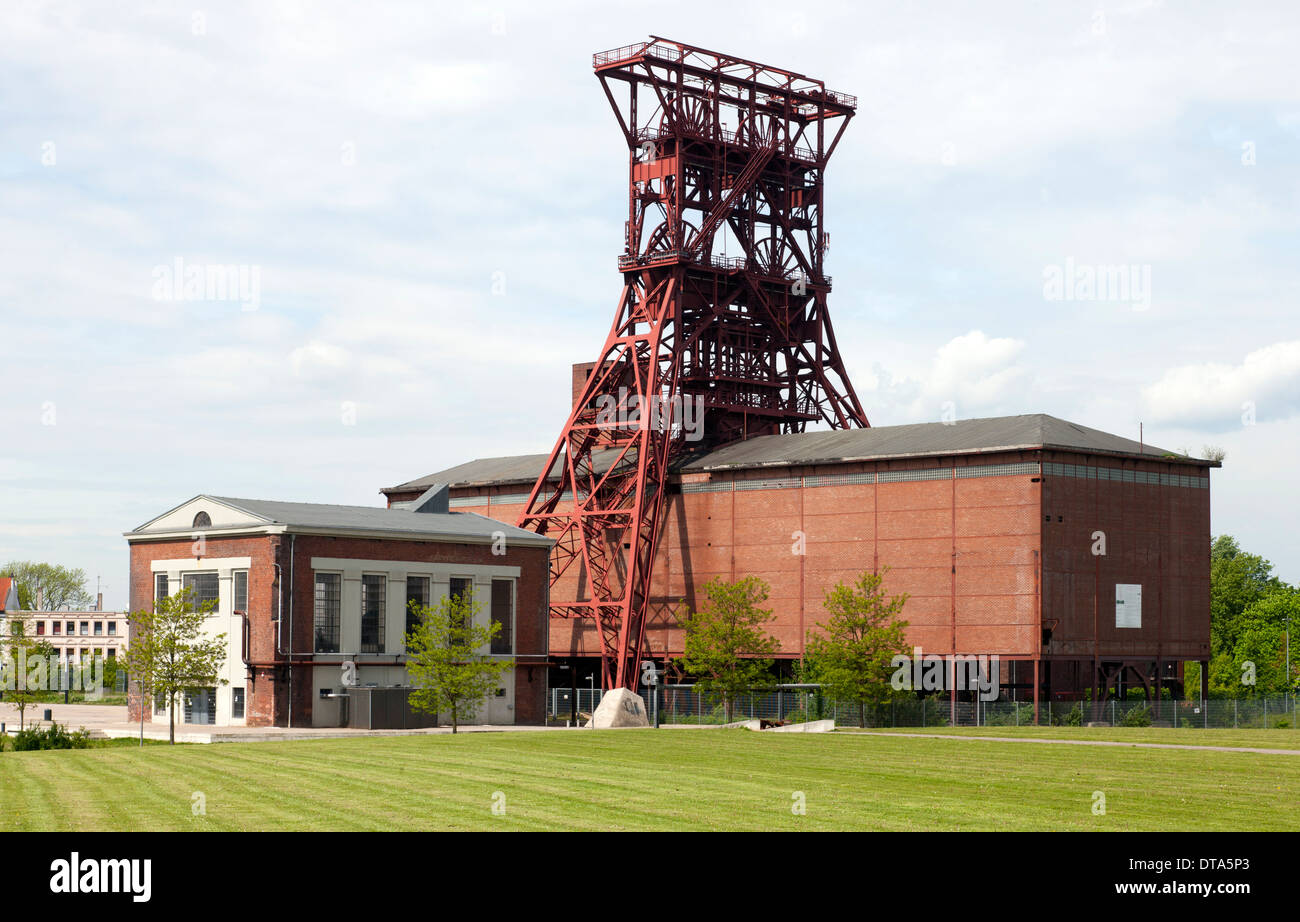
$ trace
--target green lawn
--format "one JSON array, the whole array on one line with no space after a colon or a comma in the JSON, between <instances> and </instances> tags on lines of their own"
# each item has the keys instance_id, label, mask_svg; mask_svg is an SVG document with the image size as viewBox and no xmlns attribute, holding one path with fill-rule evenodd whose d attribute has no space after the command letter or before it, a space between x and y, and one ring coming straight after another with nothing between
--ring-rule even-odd
<instances>
[{"instance_id":1,"label":"green lawn","mask_svg":"<svg viewBox=\"0 0 1300 922\"><path fill-rule=\"evenodd\" d=\"M1191 730L1186 729L1140 728L1020 727L989 726L977 728L962 727L890 728L866 731L843 729L837 732L856 733L936 734L962 736L1041 738L1154 743L1199 746L1220 746L1296 750L1300 749L1300 730L1287 729Z\"/></svg>"},{"instance_id":2,"label":"green lawn","mask_svg":"<svg viewBox=\"0 0 1300 922\"><path fill-rule=\"evenodd\" d=\"M923 829L1234 830L1300 829L1300 756L1040 745L904 738L883 734L762 734L739 730L648 730L471 734L314 741L13 753L0 754L0 830L537 829ZM1106 815L1092 814L1094 790L1106 793ZM793 793L803 792L807 815L792 815ZM207 815L192 815L193 793L203 793ZM504 794L505 815L492 814L494 792Z\"/></svg>"}]
</instances>

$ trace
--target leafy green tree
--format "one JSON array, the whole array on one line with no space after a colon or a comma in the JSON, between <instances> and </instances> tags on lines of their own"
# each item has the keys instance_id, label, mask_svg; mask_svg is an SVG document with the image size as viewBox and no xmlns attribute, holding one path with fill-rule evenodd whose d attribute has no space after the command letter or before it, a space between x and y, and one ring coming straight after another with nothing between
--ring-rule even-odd
<instances>
[{"instance_id":1,"label":"leafy green tree","mask_svg":"<svg viewBox=\"0 0 1300 922\"><path fill-rule=\"evenodd\" d=\"M1287 676L1287 623L1300 623L1300 592L1284 585L1270 590L1243 611L1235 626L1236 640L1231 650L1220 650L1212 661L1210 681L1216 695L1228 696L1267 697L1281 696L1296 685L1296 663L1292 659L1291 676Z\"/></svg>"},{"instance_id":2,"label":"leafy green tree","mask_svg":"<svg viewBox=\"0 0 1300 922\"><path fill-rule=\"evenodd\" d=\"M434 607L410 603L419 620L407 635L407 673L415 688L410 697L412 707L425 712L451 715L453 735L462 720L472 720L481 704L498 685L501 675L512 666L511 660L491 657L483 653L501 629L501 623L479 624L476 619L480 606L451 595Z\"/></svg>"},{"instance_id":3,"label":"leafy green tree","mask_svg":"<svg viewBox=\"0 0 1300 922\"><path fill-rule=\"evenodd\" d=\"M1214 539L1211 549L1211 651L1208 681L1209 695L1216 698L1282 694L1287 685L1285 648L1287 616L1296 621L1300 603L1295 590L1274 575L1271 563L1260 556L1244 551L1232 536L1222 535ZM1193 662L1185 666L1186 686L1190 694L1198 694L1201 667ZM1253 665L1255 685L1243 684L1247 662Z\"/></svg>"},{"instance_id":4,"label":"leafy green tree","mask_svg":"<svg viewBox=\"0 0 1300 922\"><path fill-rule=\"evenodd\" d=\"M1284 586L1274 574L1272 564L1260 556L1244 552L1232 536L1222 535L1214 539L1211 549L1211 636L1213 653L1228 652L1234 648L1242 628L1242 617L1245 611L1271 591Z\"/></svg>"},{"instance_id":5,"label":"leafy green tree","mask_svg":"<svg viewBox=\"0 0 1300 922\"><path fill-rule=\"evenodd\" d=\"M898 618L908 597L906 593L891 597L885 594L883 583L888 567L877 573L864 572L853 585L839 584L826 591L824 607L830 618L809 631L805 647L805 659L811 681L818 682L832 700L857 702L861 726L866 726L866 707L887 701L896 694L889 681L894 671L890 661L895 655L909 653L905 632L908 623Z\"/></svg>"},{"instance_id":6,"label":"leafy green tree","mask_svg":"<svg viewBox=\"0 0 1300 922\"><path fill-rule=\"evenodd\" d=\"M181 593L157 600L152 608L133 612L130 616L132 635L123 656L123 665L139 684L141 710L141 743L143 747L143 707L157 695L166 699L169 719L169 742L175 743L175 704L178 695L187 690L205 688L228 683L217 677L226 658L227 634L210 635L205 629L205 621L216 608L217 600L210 600L195 608L192 589L185 589Z\"/></svg>"},{"instance_id":7,"label":"leafy green tree","mask_svg":"<svg viewBox=\"0 0 1300 922\"><path fill-rule=\"evenodd\" d=\"M5 671L12 670L13 688L8 687L9 681L4 682L4 700L17 707L20 717L20 731L25 728L25 711L28 706L40 702L50 689L53 679L50 673L50 666L56 661L55 652L51 644L38 638L28 630L27 622L31 617L8 617L9 629L7 637L0 638L4 642L0 649L0 654L6 658Z\"/></svg>"},{"instance_id":8,"label":"leafy green tree","mask_svg":"<svg viewBox=\"0 0 1300 922\"><path fill-rule=\"evenodd\" d=\"M51 564L26 561L13 561L0 568L0 575L10 575L15 579L21 608L26 611L56 611L66 608L75 610L88 608L94 599L85 587L87 579L84 571Z\"/></svg>"},{"instance_id":9,"label":"leafy green tree","mask_svg":"<svg viewBox=\"0 0 1300 922\"><path fill-rule=\"evenodd\" d=\"M773 661L770 657L779 650L779 643L767 633L763 626L776 619L771 610L759 607L770 595L767 583L752 575L733 582L727 582L716 576L703 587L709 601L701 610L687 615L682 624L685 633L683 663L685 670L695 676L700 691L705 694L721 694L726 721L732 721L735 702L742 693L769 680Z\"/></svg>"}]
</instances>

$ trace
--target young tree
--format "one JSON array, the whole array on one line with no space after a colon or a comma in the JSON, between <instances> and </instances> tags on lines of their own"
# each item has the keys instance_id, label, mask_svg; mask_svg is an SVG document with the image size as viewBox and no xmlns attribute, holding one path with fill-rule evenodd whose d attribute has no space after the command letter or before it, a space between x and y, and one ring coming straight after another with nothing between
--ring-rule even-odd
<instances>
[{"instance_id":1,"label":"young tree","mask_svg":"<svg viewBox=\"0 0 1300 922\"><path fill-rule=\"evenodd\" d=\"M87 608L94 599L85 588L86 576L84 570L67 568L53 564L24 561L13 561L0 568L0 575L9 575L13 577L17 586L20 605L25 611L56 611L66 608L74 610Z\"/></svg>"},{"instance_id":2,"label":"young tree","mask_svg":"<svg viewBox=\"0 0 1300 922\"><path fill-rule=\"evenodd\" d=\"M49 691L54 679L51 673L51 665L56 662L55 652L51 644L38 638L27 629L26 617L10 617L8 637L0 637L0 654L6 658L5 669L13 670L14 688L4 687L4 700L16 706L20 716L20 731L25 728L25 711L28 706L42 700L43 694Z\"/></svg>"},{"instance_id":3,"label":"young tree","mask_svg":"<svg viewBox=\"0 0 1300 922\"><path fill-rule=\"evenodd\" d=\"M491 657L481 653L501 630L501 624L480 625L475 619L480 607L457 596L442 599L436 607L410 603L419 620L407 635L407 673L415 689L411 695L411 705L418 710L441 714L450 713L453 733L457 733L460 720L472 720L486 697L497 688L500 676L512 666L511 660Z\"/></svg>"},{"instance_id":4,"label":"young tree","mask_svg":"<svg viewBox=\"0 0 1300 922\"><path fill-rule=\"evenodd\" d=\"M195 609L191 590L187 589L178 594L157 600L152 608L133 612L130 617L132 635L123 656L123 665L139 684L141 713L141 745L143 745L143 709L153 696L160 695L166 699L169 718L169 741L175 743L174 723L176 698L183 691L227 683L217 676L226 658L227 634L210 635L205 630L205 620L215 610L217 602L212 599Z\"/></svg>"},{"instance_id":5,"label":"young tree","mask_svg":"<svg viewBox=\"0 0 1300 922\"><path fill-rule=\"evenodd\" d=\"M1212 653L1231 653L1241 634L1246 610L1283 584L1273 573L1273 565L1261 556L1245 552L1231 536L1221 535L1213 541L1211 549L1211 622Z\"/></svg>"},{"instance_id":6,"label":"young tree","mask_svg":"<svg viewBox=\"0 0 1300 922\"><path fill-rule=\"evenodd\" d=\"M769 596L768 583L750 575L730 584L719 577L711 580L703 587L709 601L702 609L687 616L681 624L685 631L683 665L686 671L697 677L697 684L702 693L721 693L726 721L731 722L736 698L756 685L770 681L771 655L779 650L779 643L766 632L764 625L774 620L772 610L759 607Z\"/></svg>"},{"instance_id":7,"label":"young tree","mask_svg":"<svg viewBox=\"0 0 1300 922\"><path fill-rule=\"evenodd\" d=\"M863 573L853 586L838 584L826 592L824 606L830 618L816 626L821 632L809 631L805 648L805 661L810 678L821 684L826 694L834 700L852 701L858 703L860 723L864 727L867 706L882 703L895 694L890 684L892 657L909 652L904 630L908 623L897 619L909 595L887 596L883 587L887 567L878 573Z\"/></svg>"}]
</instances>

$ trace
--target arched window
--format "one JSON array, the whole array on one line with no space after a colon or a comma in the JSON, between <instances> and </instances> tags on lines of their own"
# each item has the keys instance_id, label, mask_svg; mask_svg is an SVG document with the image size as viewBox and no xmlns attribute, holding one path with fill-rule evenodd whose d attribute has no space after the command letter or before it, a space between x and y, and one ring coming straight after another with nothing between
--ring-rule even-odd
<instances>
[{"instance_id":1,"label":"arched window","mask_svg":"<svg viewBox=\"0 0 1300 922\"><path fill-rule=\"evenodd\" d=\"M200 511L194 518L192 527L197 528L202 528L211 527L211 521L210 517L206 511Z\"/></svg>"}]
</instances>

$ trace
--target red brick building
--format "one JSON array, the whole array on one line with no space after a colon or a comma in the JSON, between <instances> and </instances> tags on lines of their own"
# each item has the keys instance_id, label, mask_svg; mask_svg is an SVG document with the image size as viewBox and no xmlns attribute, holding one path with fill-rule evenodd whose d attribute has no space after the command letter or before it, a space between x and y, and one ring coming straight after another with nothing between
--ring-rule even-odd
<instances>
[{"instance_id":1,"label":"red brick building","mask_svg":"<svg viewBox=\"0 0 1300 922\"><path fill-rule=\"evenodd\" d=\"M1129 684L1181 688L1181 662L1209 657L1210 467L1218 466L1045 415L756 437L686 459L676 468L655 575L654 614L647 635L650 654L660 659L681 655L682 639L671 610L698 604L706 580L758 575L771 585L772 628L786 660L801 657L807 632L825 617L822 602L829 586L887 566L886 591L910 594L904 610L910 641L926 653L999 655L1004 695L1071 697L1092 686L1114 693ZM545 454L477 460L381 491L394 506L418 496L434 482L451 485L450 507L513 524L546 460ZM552 619L548 646L554 661L589 668L599 647L593 623Z\"/></svg>"},{"instance_id":2,"label":"red brick building","mask_svg":"<svg viewBox=\"0 0 1300 922\"><path fill-rule=\"evenodd\" d=\"M549 540L465 510L448 510L446 488L433 487L390 509L250 500L201 495L125 534L130 547L130 596L132 612L150 607L157 598L190 588L198 601L217 600L208 631L227 634L228 650L221 685L187 695L175 722L240 726L338 726L347 716L343 698L366 688L400 688L407 684L404 637L410 625L408 601L434 605L451 594L467 597L479 606L475 618L502 624L498 638L484 654L509 657L514 665L478 712L479 722L534 724L544 722ZM133 696L130 717L138 721L141 702Z\"/></svg>"}]
</instances>

